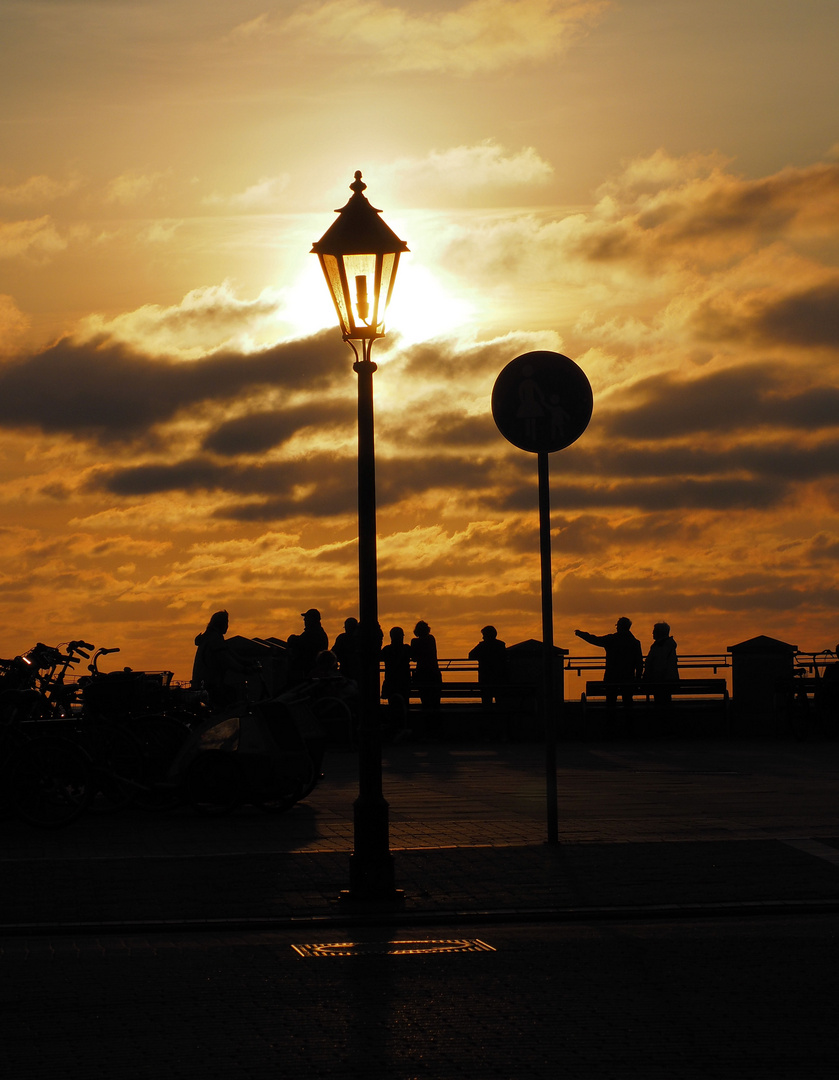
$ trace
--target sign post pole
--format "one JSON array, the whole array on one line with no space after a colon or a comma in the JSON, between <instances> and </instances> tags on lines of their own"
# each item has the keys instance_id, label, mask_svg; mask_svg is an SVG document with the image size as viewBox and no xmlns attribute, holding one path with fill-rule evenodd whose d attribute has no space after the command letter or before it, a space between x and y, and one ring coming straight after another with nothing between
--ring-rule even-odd
<instances>
[{"instance_id":1,"label":"sign post pole","mask_svg":"<svg viewBox=\"0 0 839 1080\"><path fill-rule=\"evenodd\" d=\"M574 361L559 353L536 351L514 358L498 375L492 393L492 414L499 431L514 446L537 455L538 469L542 631L542 701L545 737L546 798L548 843L558 843L557 730L564 698L564 672L558 697L554 687L553 582L551 555L549 454L570 446L586 430L592 414L593 396L587 376Z\"/></svg>"},{"instance_id":2,"label":"sign post pole","mask_svg":"<svg viewBox=\"0 0 839 1080\"><path fill-rule=\"evenodd\" d=\"M542 666L545 749L547 831L548 843L558 843L557 737L559 711L564 693L557 698L554 692L554 658L550 508L549 455L545 450L537 454L538 464L542 624Z\"/></svg>"}]
</instances>

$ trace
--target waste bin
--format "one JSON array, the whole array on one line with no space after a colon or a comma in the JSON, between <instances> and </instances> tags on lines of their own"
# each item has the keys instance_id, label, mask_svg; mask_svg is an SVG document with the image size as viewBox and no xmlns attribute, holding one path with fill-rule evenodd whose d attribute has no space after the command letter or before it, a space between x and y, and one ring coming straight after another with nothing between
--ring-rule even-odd
<instances>
[{"instance_id":1,"label":"waste bin","mask_svg":"<svg viewBox=\"0 0 839 1080\"><path fill-rule=\"evenodd\" d=\"M792 645L765 635L760 635L727 648L732 658L732 704L738 718L752 718L763 731L770 726L776 726L779 712L779 687L792 680L794 668L794 657L798 650L797 645Z\"/></svg>"},{"instance_id":2,"label":"waste bin","mask_svg":"<svg viewBox=\"0 0 839 1080\"><path fill-rule=\"evenodd\" d=\"M504 696L509 710L508 734L511 739L536 740L544 736L544 725L541 709L541 695L543 675L543 645L541 641L530 639L509 646L506 651L507 663L507 679L510 685L509 693ZM564 699L564 658L570 650L554 646L553 683L555 710L557 714ZM531 688L527 693L515 691L517 686Z\"/></svg>"}]
</instances>

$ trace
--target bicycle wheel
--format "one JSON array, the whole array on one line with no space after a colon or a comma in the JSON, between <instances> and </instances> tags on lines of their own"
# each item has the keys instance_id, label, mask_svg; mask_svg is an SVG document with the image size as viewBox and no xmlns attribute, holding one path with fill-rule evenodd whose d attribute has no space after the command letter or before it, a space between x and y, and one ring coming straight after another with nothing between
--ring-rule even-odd
<instances>
[{"instance_id":1,"label":"bicycle wheel","mask_svg":"<svg viewBox=\"0 0 839 1080\"><path fill-rule=\"evenodd\" d=\"M134 801L137 806L145 810L163 811L175 808L182 802L181 784L172 776L174 762L190 735L189 729L178 721L162 714L136 718L132 723L131 731L140 743L143 756L143 772L141 786Z\"/></svg>"},{"instance_id":2,"label":"bicycle wheel","mask_svg":"<svg viewBox=\"0 0 839 1080\"><path fill-rule=\"evenodd\" d=\"M92 812L108 812L125 807L135 800L142 789L145 767L142 747L136 737L128 730L117 724L105 722L85 723L80 732L80 739L83 747L91 757L93 771L94 793L90 808Z\"/></svg>"},{"instance_id":3,"label":"bicycle wheel","mask_svg":"<svg viewBox=\"0 0 839 1080\"><path fill-rule=\"evenodd\" d=\"M286 812L313 789L317 781L314 766L308 754L294 753L285 755L281 760L266 755L256 760L249 761L249 769L246 775L248 782L248 799L264 813L279 814Z\"/></svg>"},{"instance_id":4,"label":"bicycle wheel","mask_svg":"<svg viewBox=\"0 0 839 1080\"><path fill-rule=\"evenodd\" d=\"M24 741L15 750L9 769L10 782L9 797L12 810L17 816L31 824L43 828L59 828L74 822L87 808L92 798L93 788L90 759L82 749L71 741L60 736L38 735Z\"/></svg>"},{"instance_id":5,"label":"bicycle wheel","mask_svg":"<svg viewBox=\"0 0 839 1080\"><path fill-rule=\"evenodd\" d=\"M243 784L235 753L218 750L209 750L198 753L187 769L184 786L186 799L202 814L215 816L230 813L243 802Z\"/></svg>"}]
</instances>

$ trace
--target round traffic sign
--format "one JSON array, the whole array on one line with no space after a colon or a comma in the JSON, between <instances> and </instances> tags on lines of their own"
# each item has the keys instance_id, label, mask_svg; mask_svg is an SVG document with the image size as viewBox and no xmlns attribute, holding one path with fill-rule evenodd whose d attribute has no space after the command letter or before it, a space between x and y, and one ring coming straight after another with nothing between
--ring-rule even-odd
<instances>
[{"instance_id":1,"label":"round traffic sign","mask_svg":"<svg viewBox=\"0 0 839 1080\"><path fill-rule=\"evenodd\" d=\"M593 395L587 376L575 362L562 354L546 351L533 351L514 358L498 375L493 389L491 405L494 420L502 435L515 446L530 452L556 452L574 443L585 430L592 415Z\"/></svg>"}]
</instances>

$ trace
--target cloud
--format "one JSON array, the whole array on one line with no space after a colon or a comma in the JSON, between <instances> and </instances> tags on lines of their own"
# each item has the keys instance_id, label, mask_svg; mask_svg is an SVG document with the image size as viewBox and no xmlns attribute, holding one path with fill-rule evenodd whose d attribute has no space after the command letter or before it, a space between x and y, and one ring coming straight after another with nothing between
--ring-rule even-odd
<instances>
[{"instance_id":1,"label":"cloud","mask_svg":"<svg viewBox=\"0 0 839 1080\"><path fill-rule=\"evenodd\" d=\"M133 171L128 171L110 181L106 188L105 195L105 201L123 206L133 206L144 199L158 188L165 175L162 171L145 174Z\"/></svg>"},{"instance_id":2,"label":"cloud","mask_svg":"<svg viewBox=\"0 0 839 1080\"><path fill-rule=\"evenodd\" d=\"M58 180L43 174L38 174L30 177L16 185L0 185L0 202L11 204L41 204L58 200L76 191L82 184L81 176L75 175L63 180Z\"/></svg>"},{"instance_id":3,"label":"cloud","mask_svg":"<svg viewBox=\"0 0 839 1080\"><path fill-rule=\"evenodd\" d=\"M229 402L258 388L311 391L327 387L344 357L343 345L334 333L325 333L305 340L285 343L253 353L221 352L191 362L170 362L143 355L118 342L95 340L79 343L66 338L45 351L18 359L0 368L0 425L14 429L36 428L44 432L72 434L104 444L128 443L148 435L156 426L171 420L182 410L207 402Z\"/></svg>"},{"instance_id":4,"label":"cloud","mask_svg":"<svg viewBox=\"0 0 839 1080\"><path fill-rule=\"evenodd\" d=\"M390 71L440 73L468 76L498 71L523 64L539 64L551 60L571 44L588 27L594 25L610 5L596 0L471 0L455 10L421 14L373 0L329 0L325 3L304 6L287 19L283 28L287 33L300 34L317 45L338 47L349 55L363 54L368 62Z\"/></svg>"},{"instance_id":5,"label":"cloud","mask_svg":"<svg viewBox=\"0 0 839 1080\"><path fill-rule=\"evenodd\" d=\"M297 433L314 427L322 430L348 424L355 420L356 408L351 401L317 401L286 409L248 413L225 422L207 434L202 443L202 449L226 456L236 456L240 454L260 454L286 443Z\"/></svg>"},{"instance_id":6,"label":"cloud","mask_svg":"<svg viewBox=\"0 0 839 1080\"><path fill-rule=\"evenodd\" d=\"M47 258L67 248L67 241L59 234L49 214L36 219L4 223L0 223L0 259L11 259L26 255L38 260Z\"/></svg>"},{"instance_id":7,"label":"cloud","mask_svg":"<svg viewBox=\"0 0 839 1080\"><path fill-rule=\"evenodd\" d=\"M623 390L618 401L599 414L598 420L607 435L650 440L683 439L701 434L745 432L768 427L814 432L820 429L836 428L839 424L839 388L828 379L818 380L811 386L800 386L800 381L811 378L801 372L794 378L779 364L754 364L709 371L691 378L675 373L665 373L638 380L631 388Z\"/></svg>"},{"instance_id":8,"label":"cloud","mask_svg":"<svg viewBox=\"0 0 839 1080\"><path fill-rule=\"evenodd\" d=\"M803 289L786 284L773 290L773 295L767 295L766 289L745 296L729 293L712 297L698 307L693 318L694 327L706 339L725 339L734 340L750 338L773 344L792 345L808 348L839 348L839 276L832 274L829 279Z\"/></svg>"},{"instance_id":9,"label":"cloud","mask_svg":"<svg viewBox=\"0 0 839 1080\"><path fill-rule=\"evenodd\" d=\"M170 244L176 233L183 225L183 221L172 219L163 219L152 222L138 234L138 239L149 244Z\"/></svg>"},{"instance_id":10,"label":"cloud","mask_svg":"<svg viewBox=\"0 0 839 1080\"><path fill-rule=\"evenodd\" d=\"M805 168L787 168L768 177L749 179L726 173L724 161L715 155L691 155L676 159L661 151L630 163L621 175L601 187L599 201L589 218L578 231L578 252L599 261L631 257L649 259L667 254L692 261L731 260L758 242L766 243L788 234L809 238L839 224L839 164L818 163Z\"/></svg>"},{"instance_id":11,"label":"cloud","mask_svg":"<svg viewBox=\"0 0 839 1080\"><path fill-rule=\"evenodd\" d=\"M818 163L803 169L785 169L771 176L752 180L731 174L717 155L694 155L678 158L660 152L628 163L619 175L602 187L592 208L562 214L550 211L473 214L437 231L427 242L437 260L471 283L494 294L539 286L538 302L544 307L546 290L573 290L573 307L597 309L599 322L608 308L630 310L640 302L672 300L685 295L685 287L742 292L795 277L799 287L816 273L812 246L817 243L829 258L839 253L839 164ZM609 300L609 290L620 289L620 304Z\"/></svg>"},{"instance_id":12,"label":"cloud","mask_svg":"<svg viewBox=\"0 0 839 1080\"><path fill-rule=\"evenodd\" d=\"M220 206L247 211L266 210L277 209L281 202L281 198L290 184L290 175L286 173L279 176L261 178L258 182L240 192L229 195L212 194L202 199L205 205Z\"/></svg>"},{"instance_id":13,"label":"cloud","mask_svg":"<svg viewBox=\"0 0 839 1080\"><path fill-rule=\"evenodd\" d=\"M224 347L246 349L266 331L274 327L276 340L281 304L279 296L269 287L253 300L239 299L228 282L219 285L201 287L191 290L178 304L167 307L153 304L107 319L99 315L91 315L81 321L74 332L74 338L81 343L104 338L115 343L119 342L148 354L195 359Z\"/></svg>"},{"instance_id":14,"label":"cloud","mask_svg":"<svg viewBox=\"0 0 839 1080\"><path fill-rule=\"evenodd\" d=\"M634 509L645 513L672 510L763 510L779 506L788 498L791 488L789 481L772 478L734 478L714 476L708 479L679 478L586 483L560 482L552 485L552 497L561 507L581 510ZM501 503L502 508L519 511L532 508L533 495L522 488L513 490Z\"/></svg>"},{"instance_id":15,"label":"cloud","mask_svg":"<svg viewBox=\"0 0 839 1080\"><path fill-rule=\"evenodd\" d=\"M30 319L20 310L12 297L4 294L0 294L0 356L12 355L17 352L19 344L30 327Z\"/></svg>"},{"instance_id":16,"label":"cloud","mask_svg":"<svg viewBox=\"0 0 839 1080\"><path fill-rule=\"evenodd\" d=\"M676 614L683 616L681 631L673 620L674 633L684 642L683 633L696 634L697 614L709 613L717 627L716 635L719 642L719 615L750 612L753 619L773 613L803 609L813 615L836 604L839 590L831 585L822 593L814 589L803 574L786 579L782 574L769 581L764 573L704 572L689 582L675 573L641 581L628 580L619 573L579 571L563 577L560 587L563 603L572 611L608 617L616 613L615 597L619 597L620 612L667 613L671 621ZM687 626L684 618L687 614L691 616Z\"/></svg>"},{"instance_id":17,"label":"cloud","mask_svg":"<svg viewBox=\"0 0 839 1080\"><path fill-rule=\"evenodd\" d=\"M423 433L424 440L430 444L479 449L498 442L499 434L491 415L465 415L457 412L446 412L430 417Z\"/></svg>"},{"instance_id":18,"label":"cloud","mask_svg":"<svg viewBox=\"0 0 839 1080\"><path fill-rule=\"evenodd\" d=\"M147 464L121 468L101 468L94 473L89 482L92 488L127 497L140 497L178 492L190 493L202 491L219 492L251 499L247 504L229 504L218 508L221 516L241 520L272 520L303 515L334 516L353 511L356 505L355 479L356 459L354 454L320 453L315 451L299 457L258 463L222 462L208 456L200 456L174 463ZM381 507L412 499L433 490L476 489L487 479L486 466L482 461L437 455L414 460L407 458L380 460L378 464L377 501Z\"/></svg>"},{"instance_id":19,"label":"cloud","mask_svg":"<svg viewBox=\"0 0 839 1080\"><path fill-rule=\"evenodd\" d=\"M462 145L439 151L434 149L422 158L402 158L381 167L378 172L381 177L389 178L401 197L427 198L460 194L472 194L482 189L500 189L545 184L553 178L553 167L532 147L524 147L516 151L510 151L493 140L489 139L475 145Z\"/></svg>"}]
</instances>

